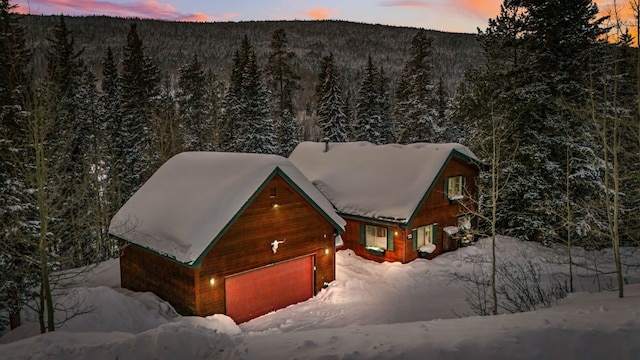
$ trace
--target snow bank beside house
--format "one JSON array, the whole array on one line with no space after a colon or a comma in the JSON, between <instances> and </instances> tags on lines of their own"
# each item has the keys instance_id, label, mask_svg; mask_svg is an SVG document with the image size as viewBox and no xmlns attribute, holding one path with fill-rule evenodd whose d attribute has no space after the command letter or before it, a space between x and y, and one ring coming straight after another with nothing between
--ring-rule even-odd
<instances>
[{"instance_id":1,"label":"snow bank beside house","mask_svg":"<svg viewBox=\"0 0 640 360\"><path fill-rule=\"evenodd\" d=\"M491 252L490 241L482 241L430 260L418 259L408 264L371 262L358 257L351 250L339 251L336 256L337 280L312 299L260 317L238 326L228 317L220 314L205 318L176 316L168 304L149 293L137 293L105 286L79 288L92 312L76 317L52 333L20 339L31 335L18 336L24 325L0 339L0 359L64 358L69 359L132 359L145 358L168 359L203 358L230 359L443 359L480 358L503 359L635 359L640 352L640 276L640 268L629 266L623 269L627 283L624 299L618 299L615 291L592 292L597 290L594 275L584 268L576 269L576 285L580 292L570 295L551 308L525 313L486 317L470 316L462 284L452 280L451 272L473 270L473 264L466 261L469 257L486 256ZM566 272L566 265L560 262L564 247L546 248L539 245L507 238L498 238L498 255L504 259L514 259L521 255L544 262L549 273ZM587 264L596 261L604 273L613 270L611 250L590 251L574 247L575 261ZM626 264L640 264L640 252L627 247L622 251ZM604 289L608 289L615 275L606 273L598 278Z\"/></svg>"}]
</instances>

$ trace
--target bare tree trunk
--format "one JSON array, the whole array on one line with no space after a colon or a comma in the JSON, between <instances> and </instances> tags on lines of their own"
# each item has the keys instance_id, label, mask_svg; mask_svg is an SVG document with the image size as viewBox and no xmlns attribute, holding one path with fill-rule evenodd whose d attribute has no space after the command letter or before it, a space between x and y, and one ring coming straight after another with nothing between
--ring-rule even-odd
<instances>
[{"instance_id":1,"label":"bare tree trunk","mask_svg":"<svg viewBox=\"0 0 640 360\"><path fill-rule=\"evenodd\" d=\"M492 264L491 281L493 305L493 315L498 315L498 302L496 284L496 233L497 211L497 203L499 194L498 185L498 174L497 170L501 164L500 163L500 151L498 148L499 143L496 125L495 116L492 115L492 155L491 178L492 187L491 196L492 201L491 208L492 213L491 222L492 252Z\"/></svg>"},{"instance_id":2,"label":"bare tree trunk","mask_svg":"<svg viewBox=\"0 0 640 360\"><path fill-rule=\"evenodd\" d=\"M569 178L571 163L570 147L567 145L566 162L567 160L566 169L566 184L565 193L566 211L567 211L566 215L567 247L568 251L569 273L569 292L574 293L573 276L572 242L571 233L572 213L571 209L570 198L570 185Z\"/></svg>"},{"instance_id":3,"label":"bare tree trunk","mask_svg":"<svg viewBox=\"0 0 640 360\"><path fill-rule=\"evenodd\" d=\"M46 162L44 144L46 134L43 110L41 107L36 107L33 112L32 121L32 137L35 161L35 180L37 188L37 197L38 211L40 227L38 245L40 273L41 277L41 297L44 307L40 307L39 311L46 312L47 317L46 324L47 331L55 331L54 316L54 310L50 283L48 263L48 246L47 239L49 220L49 205L46 200ZM45 316L40 316L42 322ZM41 322L41 331L44 327Z\"/></svg>"}]
</instances>

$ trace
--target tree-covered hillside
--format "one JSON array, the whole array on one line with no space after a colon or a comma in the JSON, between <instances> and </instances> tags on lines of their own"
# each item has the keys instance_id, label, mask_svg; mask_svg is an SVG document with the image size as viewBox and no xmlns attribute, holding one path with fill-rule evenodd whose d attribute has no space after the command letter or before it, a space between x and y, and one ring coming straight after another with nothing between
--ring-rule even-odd
<instances>
[{"instance_id":1,"label":"tree-covered hillside","mask_svg":"<svg viewBox=\"0 0 640 360\"><path fill-rule=\"evenodd\" d=\"M402 70L415 28L386 26L338 21L282 21L194 23L92 16L88 17L65 17L69 29L73 34L77 47L84 48L83 57L96 74L100 74L102 58L107 47L111 47L115 59L121 59L122 46L131 23L137 23L138 33L145 43L146 50L160 70L173 75L196 54L204 69L211 69L222 79L227 79L231 69L233 53L245 35L252 41L260 64L265 64L271 35L275 29L283 28L286 32L290 47L297 55L296 71L301 77L302 90L298 95L298 106L303 107L311 102L317 68L321 58L331 52L341 73L345 90L355 95L370 53L374 63L384 64L384 70L393 83ZM480 59L480 49L473 34L448 33L436 31L427 31L428 36L433 37L433 78L437 80L442 77L450 94L454 92L467 67ZM44 46L58 20L58 16L26 16L22 21L28 32L27 38L32 40L38 46ZM44 57L33 59L39 65L44 66Z\"/></svg>"}]
</instances>

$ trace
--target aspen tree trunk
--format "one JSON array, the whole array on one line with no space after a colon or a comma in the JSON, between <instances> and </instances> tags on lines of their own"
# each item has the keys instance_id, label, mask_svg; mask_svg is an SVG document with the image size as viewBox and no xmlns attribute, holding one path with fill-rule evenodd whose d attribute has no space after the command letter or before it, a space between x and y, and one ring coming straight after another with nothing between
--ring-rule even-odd
<instances>
[{"instance_id":1,"label":"aspen tree trunk","mask_svg":"<svg viewBox=\"0 0 640 360\"><path fill-rule=\"evenodd\" d=\"M41 105L33 109L31 128L31 135L34 152L35 181L36 183L38 211L40 227L38 243L38 247L41 282L41 305L39 309L39 315L41 331L55 331L54 316L54 310L51 290L49 269L48 264L48 244L47 239L49 219L49 207L46 197L46 162L44 145L45 135L45 117ZM44 316L46 313L46 328Z\"/></svg>"}]
</instances>

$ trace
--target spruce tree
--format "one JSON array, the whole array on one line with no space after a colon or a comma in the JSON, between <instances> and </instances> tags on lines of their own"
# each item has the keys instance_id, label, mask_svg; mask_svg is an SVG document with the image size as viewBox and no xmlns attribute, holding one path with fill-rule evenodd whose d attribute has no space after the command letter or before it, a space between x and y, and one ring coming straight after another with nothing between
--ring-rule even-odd
<instances>
[{"instance_id":1,"label":"spruce tree","mask_svg":"<svg viewBox=\"0 0 640 360\"><path fill-rule=\"evenodd\" d=\"M318 126L321 128L323 139L332 142L344 142L348 141L347 127L348 128L347 118L344 112L344 102L341 88L339 84L339 79L338 72L333 59L333 54L330 53L321 60L318 78L320 79L316 87Z\"/></svg>"},{"instance_id":2,"label":"spruce tree","mask_svg":"<svg viewBox=\"0 0 640 360\"><path fill-rule=\"evenodd\" d=\"M210 140L212 138L211 134L214 130L207 115L206 84L206 75L196 55L194 55L191 61L180 68L179 71L180 76L178 84L179 88L177 96L183 140L183 148L187 151L211 151L213 146Z\"/></svg>"},{"instance_id":3,"label":"spruce tree","mask_svg":"<svg viewBox=\"0 0 640 360\"><path fill-rule=\"evenodd\" d=\"M120 206L123 197L120 179L120 173L121 169L116 164L117 156L123 152L118 148L121 117L121 84L116 64L111 47L106 48L102 64L102 74L101 91L99 95L99 101L102 114L103 124L102 128L104 132L101 147L103 150L103 164L105 175L103 182L106 191L104 193L106 205L105 213L109 216L115 215Z\"/></svg>"},{"instance_id":4,"label":"spruce tree","mask_svg":"<svg viewBox=\"0 0 640 360\"><path fill-rule=\"evenodd\" d=\"M571 182L576 224L583 224L571 230L586 239L594 235L587 229L599 226L597 216L585 205L594 200L600 183L598 174L602 161L593 155L598 145L593 141L591 124L577 116L575 109L583 108L589 92L587 82L589 57L584 55L596 51L603 29L594 3L583 0L559 1L504 1L500 13L479 36L486 58L486 67L472 73L468 96L458 97L454 113L457 118L465 117L471 123L477 120L478 138L487 138L491 127L485 122L494 117L510 119L517 129L511 140L515 157L505 172L510 174L512 184L500 194L504 201L497 225L504 233L524 239L547 242L566 237L561 213L565 207L566 178Z\"/></svg>"},{"instance_id":5,"label":"spruce tree","mask_svg":"<svg viewBox=\"0 0 640 360\"><path fill-rule=\"evenodd\" d=\"M209 143L211 147L210 151L219 151L221 148L220 136L221 128L221 113L222 101L224 94L224 83L218 79L218 78L210 68L205 75L205 96L204 98L206 111L205 116L210 127L210 140L206 142Z\"/></svg>"},{"instance_id":6,"label":"spruce tree","mask_svg":"<svg viewBox=\"0 0 640 360\"><path fill-rule=\"evenodd\" d=\"M149 56L145 54L143 43L137 32L137 26L134 22L130 27L123 50L122 69L120 80L121 87L120 120L117 129L117 136L114 140L114 154L113 165L115 170L114 174L119 182L123 198L120 201L120 205L134 193L143 183L152 170L148 167L150 156L150 147L152 140L150 128L154 99L158 92L159 79L159 72Z\"/></svg>"},{"instance_id":7,"label":"spruce tree","mask_svg":"<svg viewBox=\"0 0 640 360\"><path fill-rule=\"evenodd\" d=\"M66 25L64 17L60 16L58 24L54 27L49 49L46 54L47 65L45 81L40 93L46 100L47 110L44 114L47 128L43 129L46 140L44 146L49 159L46 164L48 171L47 188L50 199L49 214L52 218L49 228L53 237L51 241L53 252L65 254L67 260L58 262L62 268L85 265L93 259L93 248L97 235L103 231L94 220L94 200L99 194L91 189L97 188L96 179L92 174L98 148L96 138L101 131L95 127L98 114L97 104L96 79L81 59L82 50L76 52L73 35Z\"/></svg>"},{"instance_id":8,"label":"spruce tree","mask_svg":"<svg viewBox=\"0 0 640 360\"><path fill-rule=\"evenodd\" d=\"M276 154L278 150L268 97L267 92L262 83L261 72L257 63L255 52L251 51L249 57L245 70L243 85L244 98L243 102L245 105L243 114L244 121L240 122L239 133L241 136L238 142L238 151L249 153L259 153Z\"/></svg>"},{"instance_id":9,"label":"spruce tree","mask_svg":"<svg viewBox=\"0 0 640 360\"><path fill-rule=\"evenodd\" d=\"M355 123L353 127L353 136L354 140L363 141L368 141L377 144L384 144L390 142L390 123L388 113L388 99L387 80L382 69L376 68L373 63L370 55L369 55L363 78L358 93L356 106Z\"/></svg>"},{"instance_id":10,"label":"spruce tree","mask_svg":"<svg viewBox=\"0 0 640 360\"><path fill-rule=\"evenodd\" d=\"M234 56L234 65L232 69L230 85L225 96L225 100L223 120L221 127L221 146L227 151L254 153L264 153L275 154L277 150L274 125L271 116L271 110L269 104L268 94L263 84L261 71L257 63L255 52L246 34L239 49Z\"/></svg>"},{"instance_id":11,"label":"spruce tree","mask_svg":"<svg viewBox=\"0 0 640 360\"><path fill-rule=\"evenodd\" d=\"M220 123L219 134L220 149L223 151L236 152L236 142L237 136L235 127L237 126L236 122L241 121L242 107L243 105L241 101L242 94L241 90L243 77L242 76L247 61L248 55L242 48L235 51L233 59L234 65L231 70L230 81L225 93L223 101L223 110Z\"/></svg>"},{"instance_id":12,"label":"spruce tree","mask_svg":"<svg viewBox=\"0 0 640 360\"><path fill-rule=\"evenodd\" d=\"M410 50L410 57L405 64L403 71L396 86L395 127L397 142L402 143L410 143L419 141L428 142L437 142L441 136L441 124L437 123L437 116L434 91L432 79L431 50L433 39L427 36L426 31L422 29L416 33L412 39Z\"/></svg>"},{"instance_id":13,"label":"spruce tree","mask_svg":"<svg viewBox=\"0 0 640 360\"><path fill-rule=\"evenodd\" d=\"M285 30L280 28L275 30L272 34L268 59L265 69L265 74L267 86L274 99L272 114L274 121L275 132L278 146L278 154L284 156L288 156L299 142L299 127L295 117L295 112L293 106L293 93L299 89L298 82L300 78L293 70L292 64L295 60L295 53L291 51L287 48L288 43Z\"/></svg>"},{"instance_id":14,"label":"spruce tree","mask_svg":"<svg viewBox=\"0 0 640 360\"><path fill-rule=\"evenodd\" d=\"M35 258L36 250L32 241L35 231L33 223L29 221L36 210L27 195L29 187L25 166L28 162L28 136L21 111L24 110L30 89L28 68L31 63L31 55L26 46L25 29L20 23L20 15L14 12L16 6L9 4L9 0L1 0L0 5L0 205L0 265L3 270L0 274L0 328L5 327L8 319L12 329L20 324L20 311L24 303L33 297L33 289L37 288L39 276L37 266L30 259Z\"/></svg>"},{"instance_id":15,"label":"spruce tree","mask_svg":"<svg viewBox=\"0 0 640 360\"><path fill-rule=\"evenodd\" d=\"M184 132L190 130L184 126L178 113L178 102L175 97L174 92L169 81L169 77L165 76L161 86L159 88L159 93L155 100L152 127L152 149L151 154L152 168L157 169L170 158L180 152L185 148L182 142L186 139ZM199 150L191 148L186 150L190 151ZM196 137L189 137L190 140ZM201 130L206 131L206 129Z\"/></svg>"}]
</instances>

